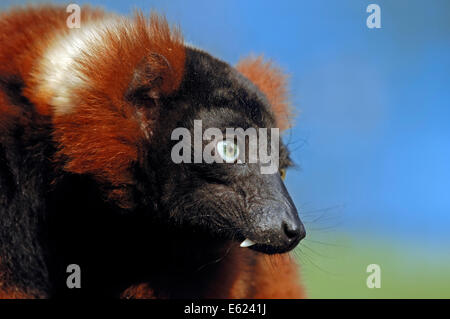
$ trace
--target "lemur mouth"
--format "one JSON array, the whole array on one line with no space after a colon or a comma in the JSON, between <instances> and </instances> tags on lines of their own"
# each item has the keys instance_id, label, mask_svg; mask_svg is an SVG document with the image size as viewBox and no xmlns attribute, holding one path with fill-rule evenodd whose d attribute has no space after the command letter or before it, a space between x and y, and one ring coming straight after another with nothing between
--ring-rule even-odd
<instances>
[{"instance_id":1,"label":"lemur mouth","mask_svg":"<svg viewBox=\"0 0 450 319\"><path fill-rule=\"evenodd\" d=\"M297 216L297 214L292 214L285 218L279 219L280 214L277 214L275 218L266 218L263 223L256 224L250 229L242 229L240 235L236 238L241 248L249 248L252 250L268 254L279 254L288 252L296 247L302 239L307 235L303 224Z\"/></svg>"},{"instance_id":2,"label":"lemur mouth","mask_svg":"<svg viewBox=\"0 0 450 319\"><path fill-rule=\"evenodd\" d=\"M256 244L255 242L247 238L248 239L246 239L243 241L242 242L240 245L240 247L244 248L249 247L250 247Z\"/></svg>"},{"instance_id":3,"label":"lemur mouth","mask_svg":"<svg viewBox=\"0 0 450 319\"><path fill-rule=\"evenodd\" d=\"M273 245L265 243L257 243L252 240L247 238L243 241L240 243L240 247L243 248L249 248L253 250L261 253L270 254L279 254L286 253L290 251L295 248L303 237L301 238L299 237L283 245Z\"/></svg>"}]
</instances>

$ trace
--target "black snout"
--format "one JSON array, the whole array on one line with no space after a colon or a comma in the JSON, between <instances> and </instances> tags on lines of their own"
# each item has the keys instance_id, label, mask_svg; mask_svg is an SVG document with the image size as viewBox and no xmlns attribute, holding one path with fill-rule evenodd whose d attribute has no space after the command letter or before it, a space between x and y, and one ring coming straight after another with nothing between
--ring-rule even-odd
<instances>
[{"instance_id":1,"label":"black snout","mask_svg":"<svg viewBox=\"0 0 450 319\"><path fill-rule=\"evenodd\" d=\"M252 248L265 253L282 253L293 249L306 235L305 229L294 206L289 205L288 198L282 198L280 201L272 202L261 209L259 212L261 218L254 226L253 240L256 244Z\"/></svg>"},{"instance_id":2,"label":"black snout","mask_svg":"<svg viewBox=\"0 0 450 319\"><path fill-rule=\"evenodd\" d=\"M269 185L269 189L273 190L266 200L262 200L258 207L251 212L252 222L252 226L245 236L256 244L249 248L266 253L282 253L292 250L306 235L306 231L299 217L297 210L282 181L278 173L273 176L267 176L266 181Z\"/></svg>"}]
</instances>

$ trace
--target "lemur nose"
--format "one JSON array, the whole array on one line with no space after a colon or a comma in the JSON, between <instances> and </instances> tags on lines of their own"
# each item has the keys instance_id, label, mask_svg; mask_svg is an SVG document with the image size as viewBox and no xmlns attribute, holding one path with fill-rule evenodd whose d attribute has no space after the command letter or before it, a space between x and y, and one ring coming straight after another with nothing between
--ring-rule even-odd
<instances>
[{"instance_id":1,"label":"lemur nose","mask_svg":"<svg viewBox=\"0 0 450 319\"><path fill-rule=\"evenodd\" d=\"M306 234L305 228L302 223L298 223L297 221L292 221L288 220L290 221L283 221L282 226L283 231L286 238L292 245L297 244L304 238L305 238Z\"/></svg>"}]
</instances>

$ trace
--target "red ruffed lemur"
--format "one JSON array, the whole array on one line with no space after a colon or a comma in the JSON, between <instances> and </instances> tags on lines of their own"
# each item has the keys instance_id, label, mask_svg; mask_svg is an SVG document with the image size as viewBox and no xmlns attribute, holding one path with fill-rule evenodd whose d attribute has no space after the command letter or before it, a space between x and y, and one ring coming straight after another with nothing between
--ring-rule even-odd
<instances>
[{"instance_id":1,"label":"red ruffed lemur","mask_svg":"<svg viewBox=\"0 0 450 319\"><path fill-rule=\"evenodd\" d=\"M171 134L178 126L194 131L194 120L203 120L203 127L277 128L286 129L291 115L285 85L285 77L276 67L260 58L246 58L233 67L200 50L185 44L178 29L170 27L164 18L153 14L148 19L138 12L133 18L125 18L87 7L82 8L81 28L68 29L66 8L43 6L14 9L0 14L0 298L103 297L139 298L300 298L304 296L295 262L287 253L305 236L305 230L281 177L291 164L286 146L280 141L279 171L273 174L261 174L258 164L237 164L175 163L171 158L172 141ZM81 268L81 289L69 289L66 284L67 267L75 263Z\"/></svg>"}]
</instances>

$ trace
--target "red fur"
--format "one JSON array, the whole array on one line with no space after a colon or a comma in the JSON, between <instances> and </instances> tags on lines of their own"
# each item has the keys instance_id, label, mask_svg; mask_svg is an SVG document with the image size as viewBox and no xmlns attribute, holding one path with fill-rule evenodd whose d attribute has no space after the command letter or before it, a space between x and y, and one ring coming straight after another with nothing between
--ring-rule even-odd
<instances>
[{"instance_id":1,"label":"red fur","mask_svg":"<svg viewBox=\"0 0 450 319\"><path fill-rule=\"evenodd\" d=\"M287 87L287 76L277 67L270 61L264 61L263 56L257 57L249 57L239 61L236 67L239 71L256 85L267 97L271 106L276 119L277 124L280 130L285 130L291 126L292 113L289 102Z\"/></svg>"}]
</instances>

